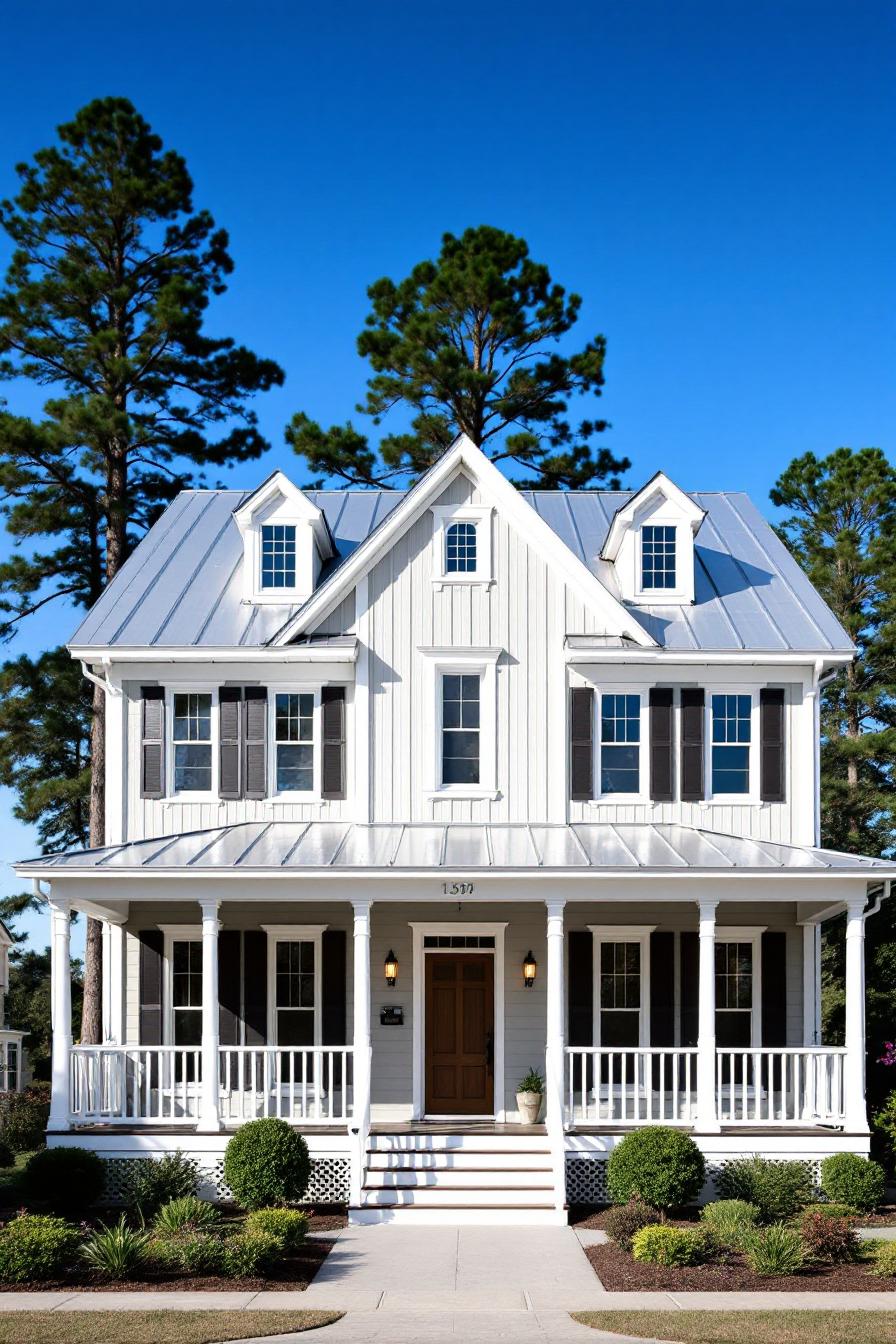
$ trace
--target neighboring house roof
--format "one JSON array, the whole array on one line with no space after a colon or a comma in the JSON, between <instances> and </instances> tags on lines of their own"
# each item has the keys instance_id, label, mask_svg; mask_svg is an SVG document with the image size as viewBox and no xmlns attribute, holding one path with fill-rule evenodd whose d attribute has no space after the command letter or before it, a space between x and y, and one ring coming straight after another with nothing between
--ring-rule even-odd
<instances>
[{"instance_id":1,"label":"neighboring house roof","mask_svg":"<svg viewBox=\"0 0 896 1344\"><path fill-rule=\"evenodd\" d=\"M75 648L257 648L269 643L300 608L290 604L255 606L242 601L243 544L232 513L250 495L248 491L182 491L146 536L78 628L70 643ZM745 494L697 492L689 497L706 515L695 546L696 590L693 606L626 606L635 620L661 648L677 651L852 652L851 640L778 537ZM564 492L522 491L522 496L579 561L615 595L614 567L599 558L613 518L635 492ZM325 515L339 555L321 576L326 580L404 499L405 491L305 491Z\"/></svg>"},{"instance_id":2,"label":"neighboring house roof","mask_svg":"<svg viewBox=\"0 0 896 1344\"><path fill-rule=\"evenodd\" d=\"M896 863L816 848L743 838L672 824L388 824L251 822L33 859L14 865L19 876L90 874L93 878L138 872L155 876L189 873L197 875L284 871L349 871L354 869L396 871L595 871L611 873L695 871L725 873L740 871L841 875L877 873L884 879L896 874Z\"/></svg>"}]
</instances>

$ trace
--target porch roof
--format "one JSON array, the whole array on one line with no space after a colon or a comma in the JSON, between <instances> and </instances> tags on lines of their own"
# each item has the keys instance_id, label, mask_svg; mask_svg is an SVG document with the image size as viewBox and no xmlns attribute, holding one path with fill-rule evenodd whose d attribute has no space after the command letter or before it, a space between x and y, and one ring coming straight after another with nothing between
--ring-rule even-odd
<instances>
[{"instance_id":1,"label":"porch roof","mask_svg":"<svg viewBox=\"0 0 896 1344\"><path fill-rule=\"evenodd\" d=\"M741 872L853 876L879 874L883 880L896 875L896 862L824 849L750 839L673 824L374 824L270 821L249 822L37 858L14 865L21 877L114 876L126 873L206 876L236 870L241 876L254 873L375 871L379 872L573 872L602 874L690 871L721 874L737 870Z\"/></svg>"}]
</instances>

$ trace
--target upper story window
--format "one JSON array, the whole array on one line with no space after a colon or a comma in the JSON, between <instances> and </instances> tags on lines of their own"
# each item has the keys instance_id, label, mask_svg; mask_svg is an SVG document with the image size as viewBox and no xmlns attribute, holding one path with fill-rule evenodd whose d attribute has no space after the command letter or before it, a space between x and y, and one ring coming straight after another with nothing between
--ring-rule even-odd
<instances>
[{"instance_id":1,"label":"upper story window","mask_svg":"<svg viewBox=\"0 0 896 1344\"><path fill-rule=\"evenodd\" d=\"M617 693L603 693L600 698L599 748L600 755L599 768L600 794L638 794L640 790L641 698L639 694Z\"/></svg>"},{"instance_id":2,"label":"upper story window","mask_svg":"<svg viewBox=\"0 0 896 1344\"><path fill-rule=\"evenodd\" d=\"M294 589L296 585L296 526L291 524L264 524L261 529L261 587L266 590L275 589Z\"/></svg>"},{"instance_id":3,"label":"upper story window","mask_svg":"<svg viewBox=\"0 0 896 1344\"><path fill-rule=\"evenodd\" d=\"M644 525L641 530L641 559L642 563L641 584L643 590L676 589L676 527L668 525Z\"/></svg>"},{"instance_id":4,"label":"upper story window","mask_svg":"<svg viewBox=\"0 0 896 1344\"><path fill-rule=\"evenodd\" d=\"M444 674L442 678L442 783L447 785L456 784L478 784L480 779L480 677L475 674Z\"/></svg>"},{"instance_id":5,"label":"upper story window","mask_svg":"<svg viewBox=\"0 0 896 1344\"><path fill-rule=\"evenodd\" d=\"M311 792L314 787L314 693L278 692L275 696L274 735L274 761L276 792Z\"/></svg>"},{"instance_id":6,"label":"upper story window","mask_svg":"<svg viewBox=\"0 0 896 1344\"><path fill-rule=\"evenodd\" d=\"M176 693L173 697L172 741L173 751L173 788L175 793L188 792L206 792L212 789L212 693Z\"/></svg>"},{"instance_id":7,"label":"upper story window","mask_svg":"<svg viewBox=\"0 0 896 1344\"><path fill-rule=\"evenodd\" d=\"M752 738L752 697L748 694L712 694L711 701L711 736L710 741L712 790L713 794L745 795L750 793L750 746Z\"/></svg>"},{"instance_id":8,"label":"upper story window","mask_svg":"<svg viewBox=\"0 0 896 1344\"><path fill-rule=\"evenodd\" d=\"M477 565L477 531L476 524L469 522L458 522L448 525L445 536L445 570L446 574L475 573Z\"/></svg>"}]
</instances>

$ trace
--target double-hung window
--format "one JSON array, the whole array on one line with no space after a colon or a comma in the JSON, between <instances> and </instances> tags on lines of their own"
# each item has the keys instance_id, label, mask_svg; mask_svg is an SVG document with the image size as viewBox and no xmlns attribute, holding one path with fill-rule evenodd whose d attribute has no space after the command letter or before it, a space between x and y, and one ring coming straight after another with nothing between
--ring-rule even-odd
<instances>
[{"instance_id":1,"label":"double-hung window","mask_svg":"<svg viewBox=\"0 0 896 1344\"><path fill-rule=\"evenodd\" d=\"M276 692L274 699L274 764L276 793L311 792L314 788L314 743L315 697L312 692Z\"/></svg>"},{"instance_id":2,"label":"double-hung window","mask_svg":"<svg viewBox=\"0 0 896 1344\"><path fill-rule=\"evenodd\" d=\"M480 780L480 675L473 673L443 673L441 683L441 756L442 762L441 779L443 785L463 784L478 784Z\"/></svg>"},{"instance_id":3,"label":"double-hung window","mask_svg":"<svg viewBox=\"0 0 896 1344\"><path fill-rule=\"evenodd\" d=\"M315 1010L316 1004L315 945L314 941L285 940L275 942L275 1022L276 1044L300 1047L313 1045L315 1041Z\"/></svg>"},{"instance_id":4,"label":"double-hung window","mask_svg":"<svg viewBox=\"0 0 896 1344\"><path fill-rule=\"evenodd\" d=\"M172 1017L171 1032L172 1044L180 1046L200 1046L202 1034L202 944L200 939L187 939L175 938L171 944L170 968Z\"/></svg>"},{"instance_id":5,"label":"double-hung window","mask_svg":"<svg viewBox=\"0 0 896 1344\"><path fill-rule=\"evenodd\" d=\"M261 589L294 589L296 585L296 528L294 524L263 524L261 528Z\"/></svg>"},{"instance_id":6,"label":"double-hung window","mask_svg":"<svg viewBox=\"0 0 896 1344\"><path fill-rule=\"evenodd\" d=\"M599 985L599 1042L602 1047L638 1047L641 1043L642 945L639 941L602 941L598 943L599 961L598 969Z\"/></svg>"},{"instance_id":7,"label":"double-hung window","mask_svg":"<svg viewBox=\"0 0 896 1344\"><path fill-rule=\"evenodd\" d=\"M600 696L599 745L599 791L601 795L623 794L634 795L640 792L641 714L641 698L639 694L605 692Z\"/></svg>"},{"instance_id":8,"label":"double-hung window","mask_svg":"<svg viewBox=\"0 0 896 1344\"><path fill-rule=\"evenodd\" d=\"M641 531L641 555L642 565L641 586L643 590L676 589L676 527L667 525L644 525Z\"/></svg>"},{"instance_id":9,"label":"double-hung window","mask_svg":"<svg viewBox=\"0 0 896 1344\"><path fill-rule=\"evenodd\" d=\"M212 787L212 710L213 698L211 693L175 692L173 698L172 744L173 748L173 788L175 793L209 792Z\"/></svg>"},{"instance_id":10,"label":"double-hung window","mask_svg":"<svg viewBox=\"0 0 896 1344\"><path fill-rule=\"evenodd\" d=\"M715 948L716 1036L719 1049L749 1048L753 1043L754 964L754 943L750 941L717 941Z\"/></svg>"},{"instance_id":11,"label":"double-hung window","mask_svg":"<svg viewBox=\"0 0 896 1344\"><path fill-rule=\"evenodd\" d=\"M750 694L722 693L711 696L711 769L713 794L732 795L748 795L750 791L750 757L752 733L752 698Z\"/></svg>"},{"instance_id":12,"label":"double-hung window","mask_svg":"<svg viewBox=\"0 0 896 1344\"><path fill-rule=\"evenodd\" d=\"M477 527L475 523L467 521L451 523L447 528L445 535L445 574L475 573L477 566Z\"/></svg>"}]
</instances>

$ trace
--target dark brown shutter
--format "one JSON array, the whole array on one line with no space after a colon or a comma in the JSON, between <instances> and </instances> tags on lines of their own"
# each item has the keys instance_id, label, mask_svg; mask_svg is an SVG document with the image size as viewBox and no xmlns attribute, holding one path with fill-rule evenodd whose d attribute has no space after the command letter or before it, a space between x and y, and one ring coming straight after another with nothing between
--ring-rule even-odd
<instances>
[{"instance_id":1,"label":"dark brown shutter","mask_svg":"<svg viewBox=\"0 0 896 1344\"><path fill-rule=\"evenodd\" d=\"M243 937L243 1009L245 1025L245 1045L258 1045L266 1043L267 1035L267 933L262 930L245 930Z\"/></svg>"},{"instance_id":2,"label":"dark brown shutter","mask_svg":"<svg viewBox=\"0 0 896 1344\"><path fill-rule=\"evenodd\" d=\"M760 796L762 801L785 802L785 713L784 690L779 688L765 688L760 691L760 734L761 746L760 769Z\"/></svg>"},{"instance_id":3,"label":"dark brown shutter","mask_svg":"<svg viewBox=\"0 0 896 1344\"><path fill-rule=\"evenodd\" d=\"M593 1044L593 937L590 931L570 930L568 936L568 1046L589 1046Z\"/></svg>"},{"instance_id":4,"label":"dark brown shutter","mask_svg":"<svg viewBox=\"0 0 896 1344\"><path fill-rule=\"evenodd\" d=\"M160 1045L162 1041L162 984L163 934L160 929L140 930L137 935L139 947L139 1044L144 1045Z\"/></svg>"},{"instance_id":5,"label":"dark brown shutter","mask_svg":"<svg viewBox=\"0 0 896 1344\"><path fill-rule=\"evenodd\" d=\"M672 801L674 797L673 710L673 692L671 688L651 688L649 695L650 743L650 798L655 801Z\"/></svg>"},{"instance_id":6,"label":"dark brown shutter","mask_svg":"<svg viewBox=\"0 0 896 1344\"><path fill-rule=\"evenodd\" d=\"M650 1045L659 1047L674 1045L674 932L663 930L650 933Z\"/></svg>"},{"instance_id":7,"label":"dark brown shutter","mask_svg":"<svg viewBox=\"0 0 896 1344\"><path fill-rule=\"evenodd\" d=\"M267 792L266 768L267 726L267 692L265 687L244 687L244 721L243 796L248 799L260 799L265 797Z\"/></svg>"},{"instance_id":8,"label":"dark brown shutter","mask_svg":"<svg viewBox=\"0 0 896 1344\"><path fill-rule=\"evenodd\" d=\"M240 1046L241 998L241 931L233 929L224 929L219 932L218 940L219 990L219 1033L221 1046Z\"/></svg>"},{"instance_id":9,"label":"dark brown shutter","mask_svg":"<svg viewBox=\"0 0 896 1344\"><path fill-rule=\"evenodd\" d=\"M226 686L219 688L219 796L223 799L239 799L241 795L240 765L241 761L240 732L242 697L242 688Z\"/></svg>"},{"instance_id":10,"label":"dark brown shutter","mask_svg":"<svg viewBox=\"0 0 896 1344\"><path fill-rule=\"evenodd\" d=\"M704 798L704 693L703 689L681 688L681 799L688 802L699 801Z\"/></svg>"},{"instance_id":11,"label":"dark brown shutter","mask_svg":"<svg viewBox=\"0 0 896 1344\"><path fill-rule=\"evenodd\" d=\"M761 937L762 1029L762 1046L767 1047L784 1047L787 1043L786 1017L787 1005L786 962L786 935L783 930L765 931ZM754 966L754 981L758 969Z\"/></svg>"},{"instance_id":12,"label":"dark brown shutter","mask_svg":"<svg viewBox=\"0 0 896 1344\"><path fill-rule=\"evenodd\" d=\"M682 1047L693 1047L698 1044L699 1024L699 939L697 931L683 931L680 935L680 1043Z\"/></svg>"},{"instance_id":13,"label":"dark brown shutter","mask_svg":"<svg viewBox=\"0 0 896 1344\"><path fill-rule=\"evenodd\" d=\"M590 800L593 796L594 769L593 762L594 694L593 689L586 687L572 687L569 694L570 716L570 799L575 800Z\"/></svg>"},{"instance_id":14,"label":"dark brown shutter","mask_svg":"<svg viewBox=\"0 0 896 1344\"><path fill-rule=\"evenodd\" d=\"M145 798L162 798L165 793L164 747L165 727L165 693L163 687L146 686L141 688L142 705L141 752L141 796Z\"/></svg>"},{"instance_id":15,"label":"dark brown shutter","mask_svg":"<svg viewBox=\"0 0 896 1344\"><path fill-rule=\"evenodd\" d=\"M322 717L322 798L340 799L345 797L346 777L345 687L323 687L321 693Z\"/></svg>"},{"instance_id":16,"label":"dark brown shutter","mask_svg":"<svg viewBox=\"0 0 896 1344\"><path fill-rule=\"evenodd\" d=\"M326 929L322 935L322 998L321 1013L322 1045L347 1045L346 976L346 932L342 929ZM331 1086L342 1087L342 1075L341 1060L335 1059Z\"/></svg>"}]
</instances>

